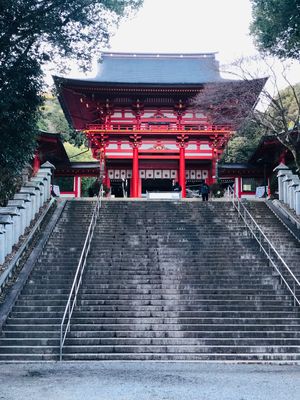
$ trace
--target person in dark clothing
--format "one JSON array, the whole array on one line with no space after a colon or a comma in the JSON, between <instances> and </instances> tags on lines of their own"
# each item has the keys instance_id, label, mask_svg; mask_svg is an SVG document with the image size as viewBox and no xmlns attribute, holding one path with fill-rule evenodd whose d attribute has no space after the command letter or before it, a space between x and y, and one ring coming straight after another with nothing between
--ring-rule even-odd
<instances>
[{"instance_id":1,"label":"person in dark clothing","mask_svg":"<svg viewBox=\"0 0 300 400\"><path fill-rule=\"evenodd\" d=\"M203 182L200 188L200 193L202 196L202 200L204 201L208 201L208 198L210 190L209 186L204 182L204 184Z\"/></svg>"},{"instance_id":2,"label":"person in dark clothing","mask_svg":"<svg viewBox=\"0 0 300 400\"><path fill-rule=\"evenodd\" d=\"M172 188L174 192L181 192L182 190L182 189L178 182L176 182L173 186L173 188Z\"/></svg>"}]
</instances>

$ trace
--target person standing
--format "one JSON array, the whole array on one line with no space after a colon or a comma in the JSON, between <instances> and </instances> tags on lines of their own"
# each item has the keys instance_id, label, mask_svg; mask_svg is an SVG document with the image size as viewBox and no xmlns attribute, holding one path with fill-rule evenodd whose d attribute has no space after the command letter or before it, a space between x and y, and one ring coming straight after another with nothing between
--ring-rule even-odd
<instances>
[{"instance_id":1,"label":"person standing","mask_svg":"<svg viewBox=\"0 0 300 400\"><path fill-rule=\"evenodd\" d=\"M208 197L209 195L210 189L206 182L202 183L202 184L200 188L200 193L202 197L202 201L208 201Z\"/></svg>"}]
</instances>

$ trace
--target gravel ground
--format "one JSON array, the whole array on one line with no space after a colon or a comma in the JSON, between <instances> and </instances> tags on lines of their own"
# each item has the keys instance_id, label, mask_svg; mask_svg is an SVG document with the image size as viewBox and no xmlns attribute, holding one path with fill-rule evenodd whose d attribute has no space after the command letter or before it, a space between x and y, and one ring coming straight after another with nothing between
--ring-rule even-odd
<instances>
[{"instance_id":1,"label":"gravel ground","mask_svg":"<svg viewBox=\"0 0 300 400\"><path fill-rule=\"evenodd\" d=\"M38 363L0 364L0 399L11 400L49 400L135 400L146 400L150 399L169 400L177 399L202 400L300 400L300 366L290 365L255 365L200 363L131 363L113 362L99 363L89 362L87 363Z\"/></svg>"}]
</instances>

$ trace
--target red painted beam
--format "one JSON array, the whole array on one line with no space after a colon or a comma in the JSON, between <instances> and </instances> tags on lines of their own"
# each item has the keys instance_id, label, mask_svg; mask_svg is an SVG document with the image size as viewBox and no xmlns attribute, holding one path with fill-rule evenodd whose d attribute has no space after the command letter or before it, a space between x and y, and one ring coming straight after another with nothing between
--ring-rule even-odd
<instances>
[{"instance_id":1,"label":"red painted beam","mask_svg":"<svg viewBox=\"0 0 300 400\"><path fill-rule=\"evenodd\" d=\"M162 154L156 155L143 155L139 154L139 159L142 160L142 159L147 160L147 159L164 161L165 160L172 160L176 159L177 160L179 159L179 155L166 155ZM114 160L118 159L127 160L132 160L133 157L130 155L121 155L123 154L110 156L108 153L106 159L109 160ZM209 161L213 159L213 157L211 156L193 156L185 155L185 159L188 160L202 160Z\"/></svg>"}]
</instances>

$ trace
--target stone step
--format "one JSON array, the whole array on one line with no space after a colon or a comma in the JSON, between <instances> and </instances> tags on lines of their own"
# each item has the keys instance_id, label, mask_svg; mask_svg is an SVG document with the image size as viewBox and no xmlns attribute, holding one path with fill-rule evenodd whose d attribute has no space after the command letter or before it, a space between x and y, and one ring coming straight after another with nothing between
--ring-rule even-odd
<instances>
[{"instance_id":1,"label":"stone step","mask_svg":"<svg viewBox=\"0 0 300 400\"><path fill-rule=\"evenodd\" d=\"M212 291L217 290L221 293L226 291L231 286L228 284L216 285L212 284L202 284L195 288L185 288L179 289L173 288L169 289L160 287L161 288L152 288L151 286L141 285L141 287L126 289L121 286L119 289L115 288L101 288L101 285L94 285L90 288L82 289L82 296L97 294L107 296L118 294L118 290L122 290L123 294L134 295L154 294L163 296L166 294L170 295L171 294L176 295L175 299L185 295L194 295L203 293L205 291ZM68 294L70 290L71 284L62 289L57 289L57 285L43 284L36 284L36 291L30 288L24 290L24 294L43 294L54 293L61 294L63 293ZM231 289L242 294L244 292L248 292L252 289L249 284L235 283ZM276 286L279 286L279 283L265 285L265 293L269 295ZM256 288L252 288L253 292L263 291L263 287L261 285Z\"/></svg>"},{"instance_id":2,"label":"stone step","mask_svg":"<svg viewBox=\"0 0 300 400\"><path fill-rule=\"evenodd\" d=\"M263 346L239 346L221 345L217 346L201 345L132 345L100 345L102 346L92 345L76 346L66 345L64 348L64 354L80 354L115 353L124 354L133 353L146 353L150 354L161 353L188 354L192 353L199 354L208 354L212 353L219 354L233 354L240 353L249 354L253 353L260 354L269 353L282 355L283 351L286 354L298 354L300 360L300 346L295 345ZM1 354L38 354L42 353L51 354L59 354L59 346L21 346L14 345L16 346L1 346Z\"/></svg>"},{"instance_id":3,"label":"stone step","mask_svg":"<svg viewBox=\"0 0 300 400\"><path fill-rule=\"evenodd\" d=\"M160 330L133 331L119 330L110 331L108 330L94 330L90 331L86 330L84 331L71 331L68 335L68 339L73 338L137 338L135 339L144 338L199 338L207 340L215 340L222 339L226 340L247 339L253 340L267 339L282 340L287 338L300 340L300 332L296 330L258 331L260 330L244 331L233 330L221 331L212 330L202 331ZM11 338L26 339L59 339L60 335L60 331L52 330L12 331L6 330L3 338L10 340Z\"/></svg>"},{"instance_id":4,"label":"stone step","mask_svg":"<svg viewBox=\"0 0 300 400\"><path fill-rule=\"evenodd\" d=\"M119 270L113 271L109 269L96 269L91 271L88 266L84 273L84 277L101 279L102 278L106 280L108 279L115 280L126 278L128 280L132 277L140 279L169 280L175 280L179 281L199 279L204 280L212 278L218 278L222 279L226 278L231 279L231 277L245 278L252 279L252 277L248 274L255 272L255 277L260 279L264 277L277 276L276 272L270 271L267 272L262 270L257 271L256 268L243 270L239 271L226 269L220 272L216 269L207 271L194 271L184 270L181 268L177 268L177 270L165 268L157 271L135 270ZM45 272L43 272L42 268L37 270L31 275L36 279L50 279L59 281L64 278L69 279L70 276L74 277L75 268L67 270L49 269ZM168 277L164 277L164 273L168 273Z\"/></svg>"},{"instance_id":5,"label":"stone step","mask_svg":"<svg viewBox=\"0 0 300 400\"><path fill-rule=\"evenodd\" d=\"M199 262L192 260L189 262L186 260L179 264L173 262L162 260L156 260L145 258L136 259L137 265L133 264L133 259L129 262L106 260L102 260L98 262L89 260L88 266L89 270L97 271L101 270L112 271L118 271L131 273L135 271L139 272L142 269L147 268L151 269L153 266L153 272L161 271L161 273L170 271L170 273L178 271L184 273L187 271L192 273L194 272L217 271L221 269L225 272L239 271L243 271L245 266L245 275L247 272L247 268L252 269L257 269L261 268L264 270L269 269L271 274L273 270L267 266L266 262L262 262L251 259L252 260L243 259L234 261L231 263L209 262L207 261ZM37 271L41 271L43 268L55 271L59 268L61 270L72 270L76 269L78 262L67 260L63 262L60 260L48 260L40 261L37 267ZM162 266L159 269L158 266Z\"/></svg>"},{"instance_id":6,"label":"stone step","mask_svg":"<svg viewBox=\"0 0 300 400\"><path fill-rule=\"evenodd\" d=\"M279 354L281 353L274 354L272 353L268 353L222 354L215 354L211 353L205 354L189 354L168 353L162 354L140 353L113 354L111 353L98 353L63 355L63 360L68 361L182 361L223 362L260 363L271 363L282 364L283 362L286 364L294 364L299 361L299 357L298 353ZM16 354L0 354L0 361L33 361L59 361L59 352L56 354L46 354L42 353L38 354L26 354L22 353Z\"/></svg>"},{"instance_id":7,"label":"stone step","mask_svg":"<svg viewBox=\"0 0 300 400\"><path fill-rule=\"evenodd\" d=\"M113 353L180 353L212 353L223 354L227 353L231 354L242 353L277 353L281 354L282 352L287 353L299 354L299 360L300 358L300 346L296 345L260 346L240 346L232 345L234 346L218 345L214 346L204 345L164 345L135 345L100 345L102 346L92 345L76 346L66 345L64 348L64 354L71 353ZM29 352L39 351L39 348L29 348ZM10 347L4 347L4 350L10 351ZM13 350L18 352L19 348Z\"/></svg>"},{"instance_id":8,"label":"stone step","mask_svg":"<svg viewBox=\"0 0 300 400\"><path fill-rule=\"evenodd\" d=\"M248 295L244 296L237 294L232 296L220 295L214 295L213 297L209 295L203 295L199 297L191 296L187 298L182 297L178 300L178 296L162 296L158 295L154 296L150 295L136 296L132 297L115 295L111 297L105 298L94 295L78 299L77 304L79 305L123 305L128 303L132 305L150 305L171 306L174 299L179 306L190 305L213 305L221 305L225 303L234 305L245 304L256 304L260 306L268 305L272 308L272 304L278 304L284 306L290 305L293 303L290 295L280 296L264 296ZM26 295L21 296L17 303L18 306L22 306L49 305L49 306L62 305L66 304L68 298L67 294L62 295L52 294L44 295Z\"/></svg>"},{"instance_id":9,"label":"stone step","mask_svg":"<svg viewBox=\"0 0 300 400\"><path fill-rule=\"evenodd\" d=\"M66 354L63 355L63 360L68 361L78 361L82 360L89 361L111 361L115 360L120 361L197 361L208 362L206 361L215 362L215 361L222 362L226 362L231 361L244 363L253 362L261 362L263 363L268 362L289 363L293 364L300 360L299 353L275 353L272 351L269 353L262 353L248 352L243 354L235 352L231 354L217 353L192 353L181 354L175 353L158 354L156 353L127 353L123 354L117 353L114 354L110 353L79 353L70 355ZM19 355L18 360L27 360L26 356ZM29 356L31 360L39 359L39 357ZM48 359L45 356L44 359Z\"/></svg>"},{"instance_id":10,"label":"stone step","mask_svg":"<svg viewBox=\"0 0 300 400\"><path fill-rule=\"evenodd\" d=\"M95 338L77 337L79 338L67 338L66 347L71 346L153 346L242 346L267 346L265 347L274 346L289 346L293 347L296 346L300 349L300 338L285 339L275 338L236 338L232 339L226 338L193 338L189 337L179 338L166 337L146 338ZM2 339L0 341L0 345L6 346L15 345L16 340L10 340ZM39 341L30 340L22 341L18 341L24 345L38 345ZM45 343L45 339L40 339L40 345L50 345L50 343ZM53 340L51 345L57 345L57 340Z\"/></svg>"},{"instance_id":11,"label":"stone step","mask_svg":"<svg viewBox=\"0 0 300 400\"><path fill-rule=\"evenodd\" d=\"M68 338L66 344L65 348L69 347L100 346L117 346L115 347L124 346L195 346L238 346L242 347L249 346L253 347L262 346L271 347L285 346L294 348L295 346L300 348L300 338L264 338L260 337L256 338L240 338L236 339L222 338L215 338L211 339L207 338L193 338L189 337L179 338L166 337L144 338L93 338L80 337L76 338ZM3 338L0 339L0 349L5 349L6 354L9 348L14 350L20 346L29 346L33 347L48 346L55 347L59 346L60 341L59 336L55 338L11 338L13 339Z\"/></svg>"},{"instance_id":12,"label":"stone step","mask_svg":"<svg viewBox=\"0 0 300 400\"><path fill-rule=\"evenodd\" d=\"M203 288L212 286L218 288L231 285L237 288L249 287L252 283L248 279L236 278L229 282L225 279L216 280L210 279L205 281L201 280L187 281L165 280L162 284L160 280L143 279L129 279L128 281L124 279L119 279L120 284L113 283L109 280L103 280L99 279L99 284L97 279L93 279L93 283L84 283L85 292L96 290L102 291L105 290L113 291L124 290L128 291L132 290L136 292L148 290L154 291L155 290L160 290L168 292L172 290L180 293L185 290L196 291ZM51 287L56 288L57 286L57 282L51 279L35 280L32 277L32 283L36 283L36 289L46 287L50 289ZM266 284L272 287L279 282L274 279L273 277L264 278ZM74 278L70 279L65 279L61 281L65 288L71 287ZM253 281L253 286L257 288L264 287L260 279Z\"/></svg>"},{"instance_id":13,"label":"stone step","mask_svg":"<svg viewBox=\"0 0 300 400\"><path fill-rule=\"evenodd\" d=\"M253 290L255 292L264 291L265 293L269 290L271 292L275 285L275 280L273 284L258 285L256 288L250 285L251 284L236 283L231 286L231 285L226 282L222 284L206 283L202 283L199 287L192 290L192 295L204 293L204 291L209 291L226 292L226 290L236 291L241 293ZM122 294L138 293L143 294L151 293L154 294L174 294L178 295L191 294L191 288L186 289L160 288L143 288L143 284L141 287L136 290L128 288L129 289L122 288ZM111 289L107 288L102 290L101 285L93 284L95 285L89 285L91 287L82 289L82 295L95 293L100 294L114 294L119 291L116 289ZM40 284L39 287L43 287Z\"/></svg>"},{"instance_id":14,"label":"stone step","mask_svg":"<svg viewBox=\"0 0 300 400\"><path fill-rule=\"evenodd\" d=\"M207 296L207 298L187 300L180 299L176 301L176 304L165 299L153 300L132 300L128 303L132 307L140 306L141 307L150 307L154 306L165 307L174 307L174 309L179 309L176 307L191 307L195 308L200 307L219 307L225 305L229 305L233 307L266 307L272 309L278 307L281 311L285 307L291 306L292 302L289 295L284 298L262 300L258 297L254 297L253 299L244 298L236 299L234 297L214 299ZM103 300L99 299L95 300L85 300L79 299L76 304L80 307L98 307L102 309L105 307L117 307L117 308L126 306L126 302L123 300L115 300L111 299ZM30 304L24 302L20 304L28 305Z\"/></svg>"},{"instance_id":15,"label":"stone step","mask_svg":"<svg viewBox=\"0 0 300 400\"><path fill-rule=\"evenodd\" d=\"M235 312L255 312L257 311L267 313L271 312L272 313L276 312L281 313L295 312L297 309L289 304L283 305L279 304L275 306L262 306L259 304L252 303L248 305L234 305L230 302L225 302L224 304L216 305L205 304L175 305L147 305L131 304L131 303L120 305L95 305L85 306L77 304L77 312L82 312L86 314L90 312L94 313L97 312L143 312L152 313L153 311L158 312L192 312L226 312L230 311ZM61 305L48 305L42 306L37 304L33 305L20 306L18 305L14 307L14 315L22 313L43 313L60 312L65 310L65 303L61 303Z\"/></svg>"},{"instance_id":16,"label":"stone step","mask_svg":"<svg viewBox=\"0 0 300 400\"><path fill-rule=\"evenodd\" d=\"M205 264L202 268L200 265L191 264L193 266L183 263L179 264L169 260L168 263L158 262L160 263L150 263L140 260L138 265L134 267L129 264L122 268L121 265L110 265L109 261L102 266L92 267L89 263L86 267L83 275L89 278L118 279L120 278L128 280L132 278L136 279L147 278L166 280L209 279L213 278L228 279L235 278L260 279L266 277L275 276L279 275L276 271L263 264L251 266L247 268L237 265L228 266L223 263L223 267L218 267L217 262L212 269ZM68 277L73 274L76 268L69 267L67 270L62 265L61 269L53 268L50 266L48 271L43 274L42 269L37 270L33 275L42 278L45 276L54 278L58 275ZM158 270L157 265L161 265Z\"/></svg>"},{"instance_id":17,"label":"stone step","mask_svg":"<svg viewBox=\"0 0 300 400\"><path fill-rule=\"evenodd\" d=\"M224 325L231 324L257 324L257 325L269 323L270 324L282 324L291 325L300 323L300 319L294 315L290 317L273 317L267 316L263 317L252 315L251 313L247 316L240 317L238 316L231 316L233 317L225 316L215 317L211 316L205 317L206 316L198 317L177 317L179 316L167 317L162 316L160 317L113 317L109 316L103 317L88 317L90 316L73 317L72 320L73 324L131 324L135 325L154 324L169 324L175 323L184 325L205 324L220 324ZM9 317L6 323L7 326L18 324L22 325L27 324L29 325L34 324L40 325L49 324L61 324L61 318L48 316L42 317L19 317Z\"/></svg>"},{"instance_id":18,"label":"stone step","mask_svg":"<svg viewBox=\"0 0 300 400\"><path fill-rule=\"evenodd\" d=\"M168 300L172 301L191 300L198 300L210 298L226 298L241 299L272 298L276 298L285 295L291 300L291 296L285 291L278 291L278 293L274 294L274 290L261 290L253 288L251 289L236 289L231 291L227 288L217 289L213 288L211 289L204 289L196 294L194 290L193 293L187 292L178 296L178 291L174 291L166 293L147 291L147 293L135 293L137 292L122 293L106 290L101 293L96 290L81 294L80 300L140 300ZM42 290L36 291L32 289L26 289L22 292L21 299L41 299L52 298L67 299L69 294L69 289L62 289Z\"/></svg>"},{"instance_id":19,"label":"stone step","mask_svg":"<svg viewBox=\"0 0 300 400\"><path fill-rule=\"evenodd\" d=\"M117 318L137 318L141 319L146 318L179 318L177 319L189 318L193 319L198 318L229 318L227 317L245 319L250 317L256 319L262 318L267 319L285 318L286 319L295 317L295 311L287 311L243 310L223 310L204 310L174 311L166 310L162 311L150 310L143 310L141 311L137 309L127 311L123 310L119 311L112 310L104 311L91 311L81 310L80 308L73 311L73 321L83 318L90 320L93 318L97 320L101 318L108 318L112 319ZM13 311L9 317L14 320L19 319L35 318L33 319L58 318L63 316L63 309L59 311L49 311L45 312L41 311L28 312L24 311L21 312Z\"/></svg>"},{"instance_id":20,"label":"stone step","mask_svg":"<svg viewBox=\"0 0 300 400\"><path fill-rule=\"evenodd\" d=\"M133 286L137 285L141 287L145 286L149 284L156 288L156 286L162 287L167 289L176 288L187 286L191 288L209 284L214 284L218 285L225 284L230 284L234 285L238 284L249 285L253 284L253 287L257 287L262 286L267 283L269 284L275 282L275 276L270 275L256 276L252 278L248 276L239 275L223 276L219 277L211 276L207 277L203 275L193 279L189 278L171 276L165 277L153 277L149 276L144 277L133 275L129 277L123 276L108 278L86 274L84 277L84 286L87 288L99 287L116 288L125 288L129 289ZM44 279L40 279L38 283L49 283L49 285L56 284L55 280L50 277L45 277ZM66 277L63 282L71 282L74 280Z\"/></svg>"},{"instance_id":21,"label":"stone step","mask_svg":"<svg viewBox=\"0 0 300 400\"><path fill-rule=\"evenodd\" d=\"M215 323L193 323L185 324L183 323L180 325L175 322L171 323L143 323L133 325L129 323L114 323L110 324L106 323L102 324L94 323L95 324L85 323L79 324L75 322L72 325L72 332L109 331L124 332L129 331L136 332L163 331L167 332L176 331L182 332L189 331L203 332L205 333L210 331L215 332L224 331L237 332L250 331L255 332L259 331L274 332L280 331L281 332L294 332L299 333L300 328L300 324L296 323L292 324L277 324L272 321L263 322L258 324L254 322L247 324L229 323L225 324ZM18 324L11 323L7 324L5 331L13 331L18 332L26 330L27 332L48 331L55 332L59 334L60 330L60 323L54 323L52 320L50 323L32 324L28 323L24 324L16 323Z\"/></svg>"}]
</instances>

